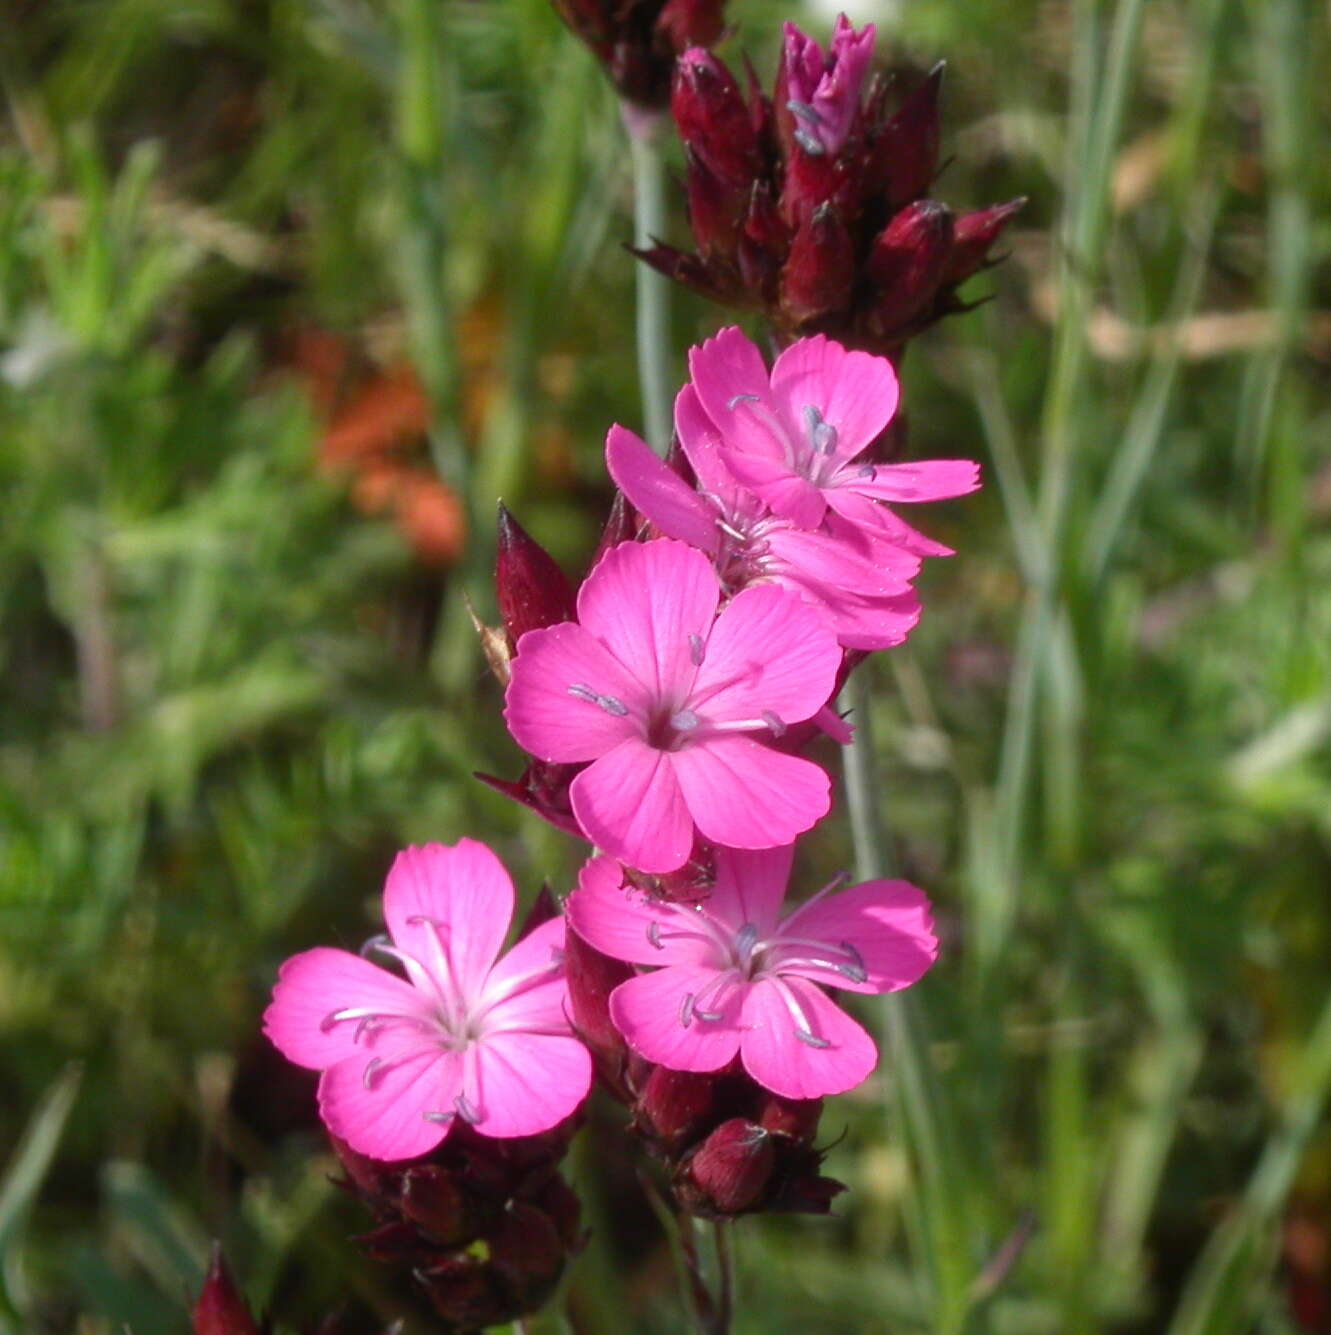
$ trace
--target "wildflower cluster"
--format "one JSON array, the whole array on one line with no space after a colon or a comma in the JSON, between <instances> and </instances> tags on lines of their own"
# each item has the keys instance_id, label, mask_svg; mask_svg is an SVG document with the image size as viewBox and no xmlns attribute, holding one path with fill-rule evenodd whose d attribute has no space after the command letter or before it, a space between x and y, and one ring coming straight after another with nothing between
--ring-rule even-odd
<instances>
[{"instance_id":1,"label":"wildflower cluster","mask_svg":"<svg viewBox=\"0 0 1331 1335\"><path fill-rule=\"evenodd\" d=\"M674 110L687 149L695 258L658 248L648 258L715 295L766 309L784 348L769 368L758 346L733 326L690 350L689 379L675 398L675 446L664 460L623 425L610 427L605 458L618 498L590 570L577 587L501 506L495 587L502 627L480 629L488 661L505 690L504 720L529 762L518 780L479 776L592 848L573 888L505 952L515 888L493 852L473 840L405 849L390 869L382 902L387 931L357 953L316 947L283 965L264 1022L269 1037L291 1061L320 1072L319 1107L353 1187L376 1213L370 1253L407 1264L441 1316L462 1330L510 1318L542 1302L579 1240L576 1207L556 1169L594 1079L631 1110L633 1129L661 1162L680 1208L717 1219L763 1209L826 1211L842 1185L822 1176L815 1140L823 1099L861 1084L879 1059L872 1037L828 992L889 993L918 981L938 952L926 895L904 880L834 881L787 904L798 839L830 811L832 783L820 757L853 732L834 706L839 688L867 652L901 644L921 617L914 582L926 557L950 554L893 508L964 495L979 485L977 464L963 458L890 463L883 445L901 396L889 350L952 304L951 288L982 261L1003 217L960 219L918 202L934 171L933 84L889 118L877 83L861 98L874 34L840 21L828 55L789 24L776 100L742 95L722 65L695 47L675 67ZM719 6L565 3L560 10L612 66L687 21L714 28ZM884 284L892 244L928 221L944 241L926 288Z\"/></svg>"}]
</instances>

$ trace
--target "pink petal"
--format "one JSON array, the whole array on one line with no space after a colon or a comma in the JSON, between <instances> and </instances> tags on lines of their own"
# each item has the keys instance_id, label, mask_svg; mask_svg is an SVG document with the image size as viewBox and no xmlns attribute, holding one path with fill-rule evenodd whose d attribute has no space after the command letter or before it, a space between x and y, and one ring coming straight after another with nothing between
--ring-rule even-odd
<instances>
[{"instance_id":1,"label":"pink petal","mask_svg":"<svg viewBox=\"0 0 1331 1335\"><path fill-rule=\"evenodd\" d=\"M862 598L874 595L896 596L907 592L920 567L919 559L906 552L832 533L777 529L766 538L769 550L781 563L781 570L814 590L824 586L850 591L853 596Z\"/></svg>"},{"instance_id":2,"label":"pink petal","mask_svg":"<svg viewBox=\"0 0 1331 1335\"><path fill-rule=\"evenodd\" d=\"M807 719L826 702L834 687L842 656L832 627L822 610L775 583L754 584L740 591L720 614L709 637L688 706L710 723L759 719L768 711L787 724Z\"/></svg>"},{"instance_id":3,"label":"pink petal","mask_svg":"<svg viewBox=\"0 0 1331 1335\"><path fill-rule=\"evenodd\" d=\"M823 733L841 745L848 745L854 738L854 725L830 707L823 707L813 717L813 721Z\"/></svg>"},{"instance_id":4,"label":"pink petal","mask_svg":"<svg viewBox=\"0 0 1331 1335\"><path fill-rule=\"evenodd\" d=\"M613 425L608 433L606 447L607 467L615 483L633 505L666 536L679 539L714 556L719 546L714 513L704 500L692 489L636 435L619 425Z\"/></svg>"},{"instance_id":5,"label":"pink petal","mask_svg":"<svg viewBox=\"0 0 1331 1335\"><path fill-rule=\"evenodd\" d=\"M541 924L530 932L501 957L490 972L477 1008L485 1007L484 1031L525 1029L566 1032L569 1028L566 1018L567 985L562 963L566 923L561 916Z\"/></svg>"},{"instance_id":6,"label":"pink petal","mask_svg":"<svg viewBox=\"0 0 1331 1335\"><path fill-rule=\"evenodd\" d=\"M766 453L767 445L760 439L749 441L751 435L764 436L763 430L751 413L737 420L735 411L738 396L753 396L759 404L770 408L772 402L768 369L757 346L737 327L731 325L689 352L690 377L702 407L726 443Z\"/></svg>"},{"instance_id":7,"label":"pink petal","mask_svg":"<svg viewBox=\"0 0 1331 1335\"><path fill-rule=\"evenodd\" d=\"M772 511L802 528L813 529L821 522L827 510L827 502L821 490L795 471L781 457L771 457L734 448L722 448L722 460L736 479L762 499Z\"/></svg>"},{"instance_id":8,"label":"pink petal","mask_svg":"<svg viewBox=\"0 0 1331 1335\"><path fill-rule=\"evenodd\" d=\"M764 977L750 985L745 998L742 1019L741 1059L745 1069L758 1083L784 1097L806 1099L844 1092L863 1082L877 1065L877 1048L867 1032L836 1005L819 988L799 978L783 977L779 985ZM790 990L814 1036L830 1044L825 1047L811 1045L796 1036L796 1021L781 994L780 985Z\"/></svg>"},{"instance_id":9,"label":"pink petal","mask_svg":"<svg viewBox=\"0 0 1331 1335\"><path fill-rule=\"evenodd\" d=\"M902 880L867 881L797 909L781 924L780 933L836 944L847 942L856 950L868 976L864 982L854 982L834 970L782 964L777 967L831 986L864 993L879 993L899 990L917 981L936 960L938 948L929 901L920 889ZM799 954L793 946L787 954Z\"/></svg>"},{"instance_id":10,"label":"pink petal","mask_svg":"<svg viewBox=\"0 0 1331 1335\"><path fill-rule=\"evenodd\" d=\"M470 1064L464 1090L469 1107L479 1115L473 1126L483 1135L500 1138L532 1135L548 1130L573 1113L589 1092L592 1075L591 1057L582 1042L570 1036L512 1033L484 1036L469 1052Z\"/></svg>"},{"instance_id":11,"label":"pink petal","mask_svg":"<svg viewBox=\"0 0 1331 1335\"><path fill-rule=\"evenodd\" d=\"M319 1085L319 1109L328 1128L356 1150L372 1158L391 1161L411 1158L429 1151L447 1135L448 1123L426 1118L425 1112L453 1113L455 1099L462 1089L462 1055L432 1043L417 1045L394 1053L375 1053L385 1065L365 1076L369 1055L348 1058L325 1070Z\"/></svg>"},{"instance_id":12,"label":"pink petal","mask_svg":"<svg viewBox=\"0 0 1331 1335\"><path fill-rule=\"evenodd\" d=\"M281 965L271 1001L263 1016L263 1030L283 1055L298 1065L319 1071L359 1052L371 1055L355 1038L359 1021L352 1018L324 1027L331 1014L343 1009L363 1009L384 1014L428 1017L433 1011L431 1000L394 974L344 950L319 946L290 958Z\"/></svg>"},{"instance_id":13,"label":"pink petal","mask_svg":"<svg viewBox=\"0 0 1331 1335\"><path fill-rule=\"evenodd\" d=\"M872 599L845 598L835 591L824 602L833 619L839 642L847 648L872 650L890 647L904 642L920 619L921 605L917 594L912 590L897 597Z\"/></svg>"},{"instance_id":14,"label":"pink petal","mask_svg":"<svg viewBox=\"0 0 1331 1335\"><path fill-rule=\"evenodd\" d=\"M513 913L514 893L510 876L495 854L484 844L465 838L450 846L434 843L406 848L398 854L389 873L384 892L384 915L393 943L427 970L447 996L459 988L464 999L477 996L503 943ZM447 961L439 959L439 940L445 944ZM428 922L439 924L437 932Z\"/></svg>"},{"instance_id":15,"label":"pink petal","mask_svg":"<svg viewBox=\"0 0 1331 1335\"><path fill-rule=\"evenodd\" d=\"M842 518L857 526L870 540L895 546L917 556L945 556L954 554L952 549L927 537L901 519L883 505L853 491L842 488L829 488L824 493L829 506Z\"/></svg>"},{"instance_id":16,"label":"pink petal","mask_svg":"<svg viewBox=\"0 0 1331 1335\"><path fill-rule=\"evenodd\" d=\"M980 486L979 465L971 460L947 459L875 466L872 477L859 478L853 470L849 470L844 481L838 479L837 484L874 499L889 502L920 502L956 497L975 491Z\"/></svg>"},{"instance_id":17,"label":"pink petal","mask_svg":"<svg viewBox=\"0 0 1331 1335\"><path fill-rule=\"evenodd\" d=\"M645 543L623 542L604 554L578 592L579 623L616 656L630 675L643 684L656 701L683 697L697 672L693 661L696 638L705 639L713 621L720 593L716 574L704 553L677 540L663 539Z\"/></svg>"},{"instance_id":18,"label":"pink petal","mask_svg":"<svg viewBox=\"0 0 1331 1335\"><path fill-rule=\"evenodd\" d=\"M693 821L680 790L671 757L633 738L620 744L575 777L569 790L575 818L591 842L629 865L651 873L676 870L687 860L693 845Z\"/></svg>"},{"instance_id":19,"label":"pink petal","mask_svg":"<svg viewBox=\"0 0 1331 1335\"><path fill-rule=\"evenodd\" d=\"M813 405L839 434L834 456L845 461L860 453L890 423L899 402L899 384L889 359L851 350L821 335L796 341L781 353L772 369L771 395L790 422L802 422L806 405Z\"/></svg>"},{"instance_id":20,"label":"pink petal","mask_svg":"<svg viewBox=\"0 0 1331 1335\"><path fill-rule=\"evenodd\" d=\"M693 384L685 384L675 399L675 426L681 445L697 479L699 491L714 496L724 511L732 512L738 507L756 510L757 504L738 484L721 459L721 438L715 425L705 411Z\"/></svg>"},{"instance_id":21,"label":"pink petal","mask_svg":"<svg viewBox=\"0 0 1331 1335\"><path fill-rule=\"evenodd\" d=\"M504 715L510 731L521 747L542 760L574 763L592 759L640 731L648 693L609 650L580 625L568 622L526 633L519 642L507 691ZM628 712L622 715L584 697L590 692L619 702ZM586 688L577 694L569 692L571 687Z\"/></svg>"},{"instance_id":22,"label":"pink petal","mask_svg":"<svg viewBox=\"0 0 1331 1335\"><path fill-rule=\"evenodd\" d=\"M760 939L769 935L777 925L793 861L794 844L758 850L723 847L717 848L715 882L706 901L708 911L737 931L746 924L754 924Z\"/></svg>"},{"instance_id":23,"label":"pink petal","mask_svg":"<svg viewBox=\"0 0 1331 1335\"><path fill-rule=\"evenodd\" d=\"M734 980L718 984L719 972L713 968L678 965L640 975L617 986L610 998L610 1015L631 1048L648 1060L678 1071L712 1071L726 1065L735 1055L740 1043L739 1017L745 989ZM701 1000L702 1009L723 1016L718 1020L701 1019L691 1014L687 1025L681 1022L688 1013L688 997Z\"/></svg>"},{"instance_id":24,"label":"pink petal","mask_svg":"<svg viewBox=\"0 0 1331 1335\"><path fill-rule=\"evenodd\" d=\"M812 827L830 808L830 785L827 774L813 762L774 750L744 735L715 736L673 754L674 770L689 810L703 835L716 843L739 848L769 848L792 842L797 835Z\"/></svg>"},{"instance_id":25,"label":"pink petal","mask_svg":"<svg viewBox=\"0 0 1331 1335\"><path fill-rule=\"evenodd\" d=\"M568 917L577 933L598 950L614 958L645 965L705 964L713 958L715 949L695 937L678 937L668 934L683 911L661 906L639 889L625 884L622 869L615 859L600 855L583 865L578 886L565 904ZM659 945L653 945L648 932L659 940Z\"/></svg>"}]
</instances>

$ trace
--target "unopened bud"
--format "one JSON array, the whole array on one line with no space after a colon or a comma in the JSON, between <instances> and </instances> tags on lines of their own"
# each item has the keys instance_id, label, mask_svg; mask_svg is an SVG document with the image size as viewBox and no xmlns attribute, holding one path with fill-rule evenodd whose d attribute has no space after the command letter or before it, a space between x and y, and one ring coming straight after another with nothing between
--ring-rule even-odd
<instances>
[{"instance_id":1,"label":"unopened bud","mask_svg":"<svg viewBox=\"0 0 1331 1335\"><path fill-rule=\"evenodd\" d=\"M258 1328L224 1258L220 1243L214 1243L210 1264L202 1287L191 1312L194 1335L258 1335Z\"/></svg>"},{"instance_id":2,"label":"unopened bud","mask_svg":"<svg viewBox=\"0 0 1331 1335\"><path fill-rule=\"evenodd\" d=\"M689 225L699 252L705 260L733 258L738 238L738 229L747 205L747 192L741 188L726 185L692 148L685 148L687 166L686 187Z\"/></svg>"},{"instance_id":3,"label":"unopened bud","mask_svg":"<svg viewBox=\"0 0 1331 1335\"><path fill-rule=\"evenodd\" d=\"M990 262L989 252L1013 216L1022 209L1027 201L1022 197L998 205L961 215L956 219L952 251L947 263L943 281L950 285L959 284Z\"/></svg>"},{"instance_id":4,"label":"unopened bud","mask_svg":"<svg viewBox=\"0 0 1331 1335\"><path fill-rule=\"evenodd\" d=\"M873 181L883 189L890 207L898 209L926 193L937 171L940 138L939 125L939 98L944 66L941 61L923 81L912 90L896 113L880 127L870 154L869 171Z\"/></svg>"},{"instance_id":5,"label":"unopened bud","mask_svg":"<svg viewBox=\"0 0 1331 1335\"><path fill-rule=\"evenodd\" d=\"M944 205L934 200L920 200L905 207L893 217L874 242L868 260L868 270L878 293L872 316L876 332L885 335L904 329L927 305L938 290L952 247L954 227L952 212Z\"/></svg>"},{"instance_id":6,"label":"unopened bud","mask_svg":"<svg viewBox=\"0 0 1331 1335\"><path fill-rule=\"evenodd\" d=\"M764 1128L742 1118L734 1118L719 1124L682 1168L682 1180L679 1184L681 1197L697 1214L730 1216L752 1208L761 1200L773 1168L775 1153L771 1136Z\"/></svg>"},{"instance_id":7,"label":"unopened bud","mask_svg":"<svg viewBox=\"0 0 1331 1335\"><path fill-rule=\"evenodd\" d=\"M461 1246L475 1236L476 1222L460 1184L448 1170L436 1165L425 1164L412 1167L402 1174L400 1204L403 1214L444 1246Z\"/></svg>"},{"instance_id":8,"label":"unopened bud","mask_svg":"<svg viewBox=\"0 0 1331 1335\"><path fill-rule=\"evenodd\" d=\"M499 507L495 583L497 604L506 631L514 647L527 631L575 619L576 615L574 595L567 579L548 552L525 531L501 502Z\"/></svg>"},{"instance_id":9,"label":"unopened bud","mask_svg":"<svg viewBox=\"0 0 1331 1335\"><path fill-rule=\"evenodd\" d=\"M713 1107L716 1074L678 1071L657 1065L648 1078L639 1096L638 1115L644 1127L667 1151L674 1152L685 1146L700 1130Z\"/></svg>"},{"instance_id":10,"label":"unopened bud","mask_svg":"<svg viewBox=\"0 0 1331 1335\"><path fill-rule=\"evenodd\" d=\"M757 1121L768 1131L784 1135L805 1142L811 1141L816 1134L823 1104L821 1099L792 1099L764 1090Z\"/></svg>"},{"instance_id":11,"label":"unopened bud","mask_svg":"<svg viewBox=\"0 0 1331 1335\"><path fill-rule=\"evenodd\" d=\"M564 1263L564 1249L554 1224L541 1210L526 1202L516 1201L510 1204L496 1229L488 1238L491 1263L518 1310L530 1310L543 1302L557 1282Z\"/></svg>"},{"instance_id":12,"label":"unopened bud","mask_svg":"<svg viewBox=\"0 0 1331 1335\"><path fill-rule=\"evenodd\" d=\"M666 38L671 49L678 53L695 46L708 47L719 39L724 29L724 0L667 0L655 22L656 32Z\"/></svg>"},{"instance_id":13,"label":"unopened bud","mask_svg":"<svg viewBox=\"0 0 1331 1335\"><path fill-rule=\"evenodd\" d=\"M583 939L570 925L566 929L564 958L571 1020L579 1036L593 1054L602 1078L618 1093L622 1086L622 1068L627 1052L625 1041L611 1019L609 1005L610 993L634 974L629 964L605 955Z\"/></svg>"},{"instance_id":14,"label":"unopened bud","mask_svg":"<svg viewBox=\"0 0 1331 1335\"><path fill-rule=\"evenodd\" d=\"M677 63L670 105L682 141L710 169L725 187L747 189L761 171L762 162L754 130L751 112L738 85L726 66L698 46L685 52Z\"/></svg>"},{"instance_id":15,"label":"unopened bud","mask_svg":"<svg viewBox=\"0 0 1331 1335\"><path fill-rule=\"evenodd\" d=\"M852 240L836 211L828 205L816 210L795 234L781 280L781 308L786 321L794 328L845 308L850 299L855 275L855 258Z\"/></svg>"}]
</instances>

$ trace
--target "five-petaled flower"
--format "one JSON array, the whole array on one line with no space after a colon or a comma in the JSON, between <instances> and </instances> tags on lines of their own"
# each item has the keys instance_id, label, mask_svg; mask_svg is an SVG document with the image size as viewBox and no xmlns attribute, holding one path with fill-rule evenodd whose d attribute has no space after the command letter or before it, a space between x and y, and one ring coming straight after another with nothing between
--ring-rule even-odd
<instances>
[{"instance_id":1,"label":"five-petaled flower","mask_svg":"<svg viewBox=\"0 0 1331 1335\"><path fill-rule=\"evenodd\" d=\"M823 611L773 583L745 588L716 615L722 591L708 558L682 542L663 539L646 543L622 543L608 551L578 591L578 620L531 631L519 639L504 713L515 741L542 760L566 763L591 762L571 783L572 812L590 841L628 864L648 872L671 872L688 861L697 831L712 841L751 849L784 845L819 820L829 808L829 779L820 765L764 744L821 710L832 692L842 653Z\"/></svg>"},{"instance_id":2,"label":"five-petaled flower","mask_svg":"<svg viewBox=\"0 0 1331 1335\"><path fill-rule=\"evenodd\" d=\"M402 964L405 978L342 949L314 948L284 963L263 1021L266 1034L291 1062L323 1072L319 1085L319 1110L330 1131L364 1155L384 1161L421 1155L440 1143L458 1117L491 1138L524 1136L546 1131L571 1114L586 1095L591 1081L591 1058L566 1021L567 990L563 967L564 920L558 917L540 925L499 956L515 905L512 881L494 853L478 841L463 839L456 844L410 847L398 854L386 881L383 904L388 933L370 947Z\"/></svg>"},{"instance_id":3,"label":"five-petaled flower","mask_svg":"<svg viewBox=\"0 0 1331 1335\"><path fill-rule=\"evenodd\" d=\"M778 1095L802 1100L842 1092L862 1082L876 1066L877 1052L871 1036L829 999L821 984L864 993L892 992L916 982L935 960L937 948L928 901L919 889L901 880L872 880L839 891L837 880L784 916L781 911L794 848L757 851L719 849L716 858L716 879L706 899L693 904L665 902L624 884L623 870L605 855L587 862L566 908L572 929L605 954L638 964L664 966L625 981L611 994L611 1016L631 1047L646 1059L672 1069L701 1072L721 1069L738 1055L749 1076Z\"/></svg>"}]
</instances>

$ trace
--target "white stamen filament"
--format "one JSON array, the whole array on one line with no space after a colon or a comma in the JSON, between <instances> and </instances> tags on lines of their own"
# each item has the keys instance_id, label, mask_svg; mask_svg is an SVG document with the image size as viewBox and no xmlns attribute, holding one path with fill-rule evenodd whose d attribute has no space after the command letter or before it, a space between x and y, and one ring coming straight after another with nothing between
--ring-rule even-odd
<instances>
[{"instance_id":1,"label":"white stamen filament","mask_svg":"<svg viewBox=\"0 0 1331 1335\"><path fill-rule=\"evenodd\" d=\"M794 1023L794 1031L797 1038L808 1045L817 1048L826 1048L831 1046L830 1041L813 1033L807 1016L799 1000L786 982L774 972L763 972L757 977L764 978L774 986L786 1007Z\"/></svg>"}]
</instances>

